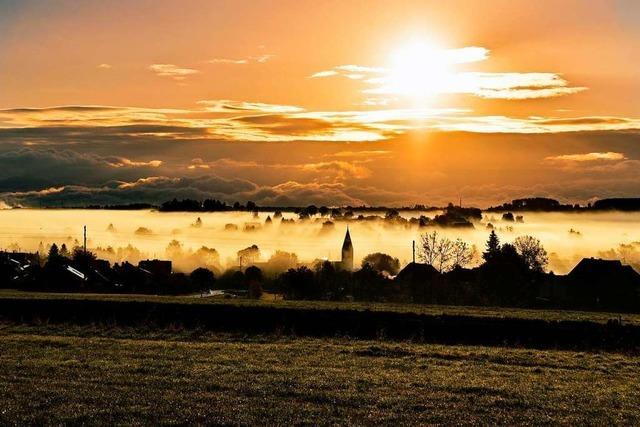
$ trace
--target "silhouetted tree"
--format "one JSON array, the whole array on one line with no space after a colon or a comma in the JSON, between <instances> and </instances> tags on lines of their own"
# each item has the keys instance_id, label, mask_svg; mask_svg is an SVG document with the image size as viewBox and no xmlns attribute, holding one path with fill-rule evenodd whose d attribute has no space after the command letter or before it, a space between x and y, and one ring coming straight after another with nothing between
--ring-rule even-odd
<instances>
[{"instance_id":1,"label":"silhouetted tree","mask_svg":"<svg viewBox=\"0 0 640 427\"><path fill-rule=\"evenodd\" d=\"M263 292L262 288L263 276L261 269L255 266L249 266L245 271L245 277L248 283L248 295L250 298L259 299Z\"/></svg>"},{"instance_id":2,"label":"silhouetted tree","mask_svg":"<svg viewBox=\"0 0 640 427\"><path fill-rule=\"evenodd\" d=\"M56 243L53 243L50 248L48 254L48 260L51 261L59 257L60 256L59 251L59 249Z\"/></svg>"},{"instance_id":3,"label":"silhouetted tree","mask_svg":"<svg viewBox=\"0 0 640 427\"><path fill-rule=\"evenodd\" d=\"M439 238L437 231L435 230L431 233L425 233L421 235L421 239L418 256L422 261L437 268L439 272L445 271L452 267L451 262L453 254L454 243L449 239L445 237Z\"/></svg>"},{"instance_id":4,"label":"silhouetted tree","mask_svg":"<svg viewBox=\"0 0 640 427\"><path fill-rule=\"evenodd\" d=\"M317 297L318 295L314 274L309 268L303 266L296 269L290 269L279 277L281 285L286 297L289 299L301 299Z\"/></svg>"},{"instance_id":5,"label":"silhouetted tree","mask_svg":"<svg viewBox=\"0 0 640 427\"><path fill-rule=\"evenodd\" d=\"M86 251L80 247L76 247L73 251L72 259L74 264L78 267L85 270L89 268L97 258L95 254L90 251Z\"/></svg>"},{"instance_id":6,"label":"silhouetted tree","mask_svg":"<svg viewBox=\"0 0 640 427\"><path fill-rule=\"evenodd\" d=\"M486 244L486 248L485 252L483 252L482 256L485 261L489 261L494 258L500 251L500 242L498 237L494 230L492 230L489 236L489 238Z\"/></svg>"},{"instance_id":7,"label":"silhouetted tree","mask_svg":"<svg viewBox=\"0 0 640 427\"><path fill-rule=\"evenodd\" d=\"M451 259L451 263L453 267L464 267L472 262L475 255L475 247L471 246L467 243L458 238L453 243L452 254Z\"/></svg>"},{"instance_id":8,"label":"silhouetted tree","mask_svg":"<svg viewBox=\"0 0 640 427\"><path fill-rule=\"evenodd\" d=\"M548 262L548 256L546 251L539 240L532 236L524 235L526 236L520 236L514 240L514 247L530 268L534 271L543 272Z\"/></svg>"},{"instance_id":9,"label":"silhouetted tree","mask_svg":"<svg viewBox=\"0 0 640 427\"><path fill-rule=\"evenodd\" d=\"M194 290L204 290L211 289L215 282L215 276L213 272L209 269L200 267L191 272L190 277L189 277Z\"/></svg>"},{"instance_id":10,"label":"silhouetted tree","mask_svg":"<svg viewBox=\"0 0 640 427\"><path fill-rule=\"evenodd\" d=\"M395 219L399 217L399 212L395 209L389 209L385 214L385 219L387 220L391 220Z\"/></svg>"},{"instance_id":11,"label":"silhouetted tree","mask_svg":"<svg viewBox=\"0 0 640 427\"><path fill-rule=\"evenodd\" d=\"M384 287L385 279L380 272L374 269L372 265L368 263L364 263L361 269L354 273L351 281L353 284L352 295L357 300L379 300L382 296L384 292Z\"/></svg>"},{"instance_id":12,"label":"silhouetted tree","mask_svg":"<svg viewBox=\"0 0 640 427\"><path fill-rule=\"evenodd\" d=\"M394 258L387 254L377 252L367 255L362 261L362 267L368 265L376 271L380 273L386 273L391 276L395 275L399 272L400 268L400 263L398 259Z\"/></svg>"},{"instance_id":13,"label":"silhouetted tree","mask_svg":"<svg viewBox=\"0 0 640 427\"><path fill-rule=\"evenodd\" d=\"M296 254L278 250L268 259L267 264L267 268L273 272L282 272L286 271L291 268L295 268L298 263L298 258Z\"/></svg>"}]
</instances>

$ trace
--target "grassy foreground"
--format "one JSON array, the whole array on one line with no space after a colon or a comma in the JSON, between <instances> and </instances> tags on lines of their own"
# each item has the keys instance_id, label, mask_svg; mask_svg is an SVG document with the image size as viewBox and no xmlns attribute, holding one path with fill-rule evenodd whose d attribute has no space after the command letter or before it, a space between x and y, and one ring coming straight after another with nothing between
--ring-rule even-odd
<instances>
[{"instance_id":1,"label":"grassy foreground","mask_svg":"<svg viewBox=\"0 0 640 427\"><path fill-rule=\"evenodd\" d=\"M265 424L407 424L424 423L459 424L538 424L549 423L605 425L614 424L636 425L640 423L640 358L618 353L596 353L457 346L338 339L247 337L195 331L147 330L136 328L0 323L0 424L118 423L135 424L182 423Z\"/></svg>"}]
</instances>

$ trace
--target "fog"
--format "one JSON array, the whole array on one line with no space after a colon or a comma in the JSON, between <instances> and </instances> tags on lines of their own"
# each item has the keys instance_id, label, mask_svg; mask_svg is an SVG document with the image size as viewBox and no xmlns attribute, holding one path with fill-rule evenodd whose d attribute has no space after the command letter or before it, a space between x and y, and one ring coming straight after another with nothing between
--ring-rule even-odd
<instances>
[{"instance_id":1,"label":"fog","mask_svg":"<svg viewBox=\"0 0 640 427\"><path fill-rule=\"evenodd\" d=\"M317 216L301 221L295 213L283 213L283 218L295 223L284 223L271 212L262 212L256 217L248 212L198 213L163 213L154 211L64 210L0 209L0 250L45 251L51 243L64 244L70 249L82 243L83 224L88 228L88 248L112 262L128 260L134 263L145 258L172 258L177 270L189 271L201 264L223 268L238 264L237 252L255 244L260 250L259 261L266 261L278 250L296 254L300 262L310 262L317 259L339 260L342 242L348 224L351 233L357 266L368 253L383 252L398 258L403 266L412 258L412 239L418 241L421 233L433 230L402 222L351 220L335 220L333 226L322 226L329 219ZM510 242L520 235L530 235L539 238L549 254L549 270L562 274L568 272L583 256L618 258L640 268L640 213L528 213L524 212L524 222L503 221L500 214L484 213L482 222L475 222L475 229L436 228L443 236L462 239L482 250L488 235L487 223L492 222L502 242ZM438 212L400 212L403 219L422 215L432 217ZM264 224L268 216L274 219L270 225ZM374 214L366 211L365 216Z\"/></svg>"}]
</instances>

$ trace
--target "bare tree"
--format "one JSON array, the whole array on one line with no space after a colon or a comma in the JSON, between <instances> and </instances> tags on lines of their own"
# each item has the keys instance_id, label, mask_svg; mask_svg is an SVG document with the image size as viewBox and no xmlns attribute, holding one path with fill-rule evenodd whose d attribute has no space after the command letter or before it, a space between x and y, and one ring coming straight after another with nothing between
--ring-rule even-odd
<instances>
[{"instance_id":1,"label":"bare tree","mask_svg":"<svg viewBox=\"0 0 640 427\"><path fill-rule=\"evenodd\" d=\"M548 256L546 251L539 240L535 237L526 235L517 237L514 242L514 247L530 268L535 271L543 272L548 262Z\"/></svg>"},{"instance_id":2,"label":"bare tree","mask_svg":"<svg viewBox=\"0 0 640 427\"><path fill-rule=\"evenodd\" d=\"M457 265L464 266L472 261L474 254L474 249L460 239L453 241L445 237L439 237L437 231L432 231L434 232L422 234L418 254L419 259L423 262L432 265L441 272L450 270Z\"/></svg>"},{"instance_id":3,"label":"bare tree","mask_svg":"<svg viewBox=\"0 0 640 427\"><path fill-rule=\"evenodd\" d=\"M420 240L420 246L418 250L418 258L423 262L430 265L434 265L437 257L437 253L438 237L437 231L434 230L432 233L425 233L421 235Z\"/></svg>"},{"instance_id":4,"label":"bare tree","mask_svg":"<svg viewBox=\"0 0 640 427\"><path fill-rule=\"evenodd\" d=\"M474 259L476 250L475 246L471 246L467 243L458 238L453 244L452 253L452 267L457 267L455 266L463 267L471 263Z\"/></svg>"},{"instance_id":5,"label":"bare tree","mask_svg":"<svg viewBox=\"0 0 640 427\"><path fill-rule=\"evenodd\" d=\"M453 254L454 242L447 238L444 237L439 240L437 247L437 258L436 258L438 265L437 267L440 273L449 270L451 266L450 262L452 259Z\"/></svg>"}]
</instances>

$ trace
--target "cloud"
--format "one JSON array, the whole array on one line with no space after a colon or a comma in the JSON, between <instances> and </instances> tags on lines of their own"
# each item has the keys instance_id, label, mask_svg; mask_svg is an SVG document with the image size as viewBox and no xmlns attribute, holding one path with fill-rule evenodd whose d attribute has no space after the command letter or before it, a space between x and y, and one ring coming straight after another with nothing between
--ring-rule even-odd
<instances>
[{"instance_id":1,"label":"cloud","mask_svg":"<svg viewBox=\"0 0 640 427\"><path fill-rule=\"evenodd\" d=\"M622 125L630 123L632 121L630 119L614 117L580 117L576 118L548 119L537 120L537 123L547 125Z\"/></svg>"},{"instance_id":2,"label":"cloud","mask_svg":"<svg viewBox=\"0 0 640 427\"><path fill-rule=\"evenodd\" d=\"M367 158L378 157L385 156L383 157L389 156L392 152L389 150L362 150L360 151L341 151L334 153L330 154L326 154L322 157L332 157L345 158L343 157L352 158L363 158L361 157Z\"/></svg>"},{"instance_id":3,"label":"cloud","mask_svg":"<svg viewBox=\"0 0 640 427\"><path fill-rule=\"evenodd\" d=\"M98 65L97 68L102 69L111 69L112 67L112 65L106 63L102 63Z\"/></svg>"},{"instance_id":4,"label":"cloud","mask_svg":"<svg viewBox=\"0 0 640 427\"><path fill-rule=\"evenodd\" d=\"M259 63L265 63L275 57L275 55L271 54L263 54L261 55L249 57L253 60Z\"/></svg>"},{"instance_id":5,"label":"cloud","mask_svg":"<svg viewBox=\"0 0 640 427\"><path fill-rule=\"evenodd\" d=\"M191 170L200 169L209 169L226 168L230 169L251 168L257 168L261 166L255 161L242 161L236 160L229 158L223 158L208 162L204 162L201 158L195 158L191 160L191 164L186 167Z\"/></svg>"},{"instance_id":6,"label":"cloud","mask_svg":"<svg viewBox=\"0 0 640 427\"><path fill-rule=\"evenodd\" d=\"M337 161L331 161L327 162L320 162L301 165L301 169L317 173L327 172L334 175L337 179L342 180L349 178L362 179L370 177L372 175L372 171L357 162Z\"/></svg>"},{"instance_id":7,"label":"cloud","mask_svg":"<svg viewBox=\"0 0 640 427\"><path fill-rule=\"evenodd\" d=\"M139 161L133 161L126 158L120 157L114 162L107 162L110 166L118 168L125 167L152 167L156 168L162 165L163 162L161 160Z\"/></svg>"},{"instance_id":8,"label":"cloud","mask_svg":"<svg viewBox=\"0 0 640 427\"><path fill-rule=\"evenodd\" d=\"M209 112L232 113L254 112L267 113L292 113L305 111L304 109L297 106L273 104L264 103L226 100L202 100L197 103L206 107L204 108Z\"/></svg>"},{"instance_id":9,"label":"cloud","mask_svg":"<svg viewBox=\"0 0 640 427\"><path fill-rule=\"evenodd\" d=\"M373 75L379 75L388 71L384 68L380 67L372 67L351 64L347 65L342 65L336 66L329 70L317 72L311 75L310 78L319 78L337 76L342 76L354 80L360 80Z\"/></svg>"},{"instance_id":10,"label":"cloud","mask_svg":"<svg viewBox=\"0 0 640 427\"><path fill-rule=\"evenodd\" d=\"M206 63L213 64L220 64L241 65L245 65L251 62L264 64L276 56L272 54L259 54L261 55L249 56L241 58L223 58L225 57L218 58L213 58L205 61Z\"/></svg>"},{"instance_id":11,"label":"cloud","mask_svg":"<svg viewBox=\"0 0 640 427\"><path fill-rule=\"evenodd\" d=\"M149 160L137 159L133 160L127 157L111 155L105 156L89 153L81 153L67 149L58 150L49 148L43 149L22 148L0 152L0 168L3 172L0 179L0 191L25 190L36 190L45 187L58 187L68 184L80 183L85 184L97 184L112 180L130 180L147 175L161 167L163 162L155 159Z\"/></svg>"},{"instance_id":12,"label":"cloud","mask_svg":"<svg viewBox=\"0 0 640 427\"><path fill-rule=\"evenodd\" d=\"M259 186L249 181L238 179L227 179L214 175L190 178L149 177L132 182L113 183L102 186L90 186L70 185L37 191L0 193L0 200L11 206L81 206L93 204L101 204L154 203L158 204L175 197L200 199L215 198L232 203L236 201L245 202L251 200L261 205L294 206L310 204L329 205L363 204L362 200L349 196L344 185L335 183L302 183L291 181L272 186Z\"/></svg>"},{"instance_id":13,"label":"cloud","mask_svg":"<svg viewBox=\"0 0 640 427\"><path fill-rule=\"evenodd\" d=\"M432 49L425 46L410 46L397 54L395 66L389 67L378 67L355 65L341 65L311 74L311 78L341 77L361 81L367 86L361 91L365 94L414 96L423 92L430 95L439 94L462 94L488 99L518 100L556 97L578 93L588 88L571 85L557 73L545 72L461 72L455 70L455 65L472 63L486 60L489 56L489 49L475 46L456 49ZM381 97L376 97L376 104L380 103Z\"/></svg>"},{"instance_id":14,"label":"cloud","mask_svg":"<svg viewBox=\"0 0 640 427\"><path fill-rule=\"evenodd\" d=\"M189 76L200 73L200 71L195 69L187 68L180 67L173 64L153 64L148 67L151 71L155 72L157 76L163 77L167 77L177 81L183 81Z\"/></svg>"},{"instance_id":15,"label":"cloud","mask_svg":"<svg viewBox=\"0 0 640 427\"><path fill-rule=\"evenodd\" d=\"M220 58L215 58L205 61L212 64L246 64L249 62L248 59L240 59Z\"/></svg>"},{"instance_id":16,"label":"cloud","mask_svg":"<svg viewBox=\"0 0 640 427\"><path fill-rule=\"evenodd\" d=\"M174 197L219 198L230 201L255 201L292 204L323 203L329 204L410 205L417 203L441 205L462 196L464 203L486 206L521 196L548 196L571 202L585 202L594 197L634 196L640 183L640 161L631 159L640 158L640 132L608 131L553 134L484 134L457 132L418 133L395 137L391 140L353 144L294 141L274 144L259 142L240 143L203 140L173 141L126 139L126 143L114 146L113 142L19 148L10 144L0 144L0 199L8 204L65 206L89 204L129 203L133 201L161 202ZM552 157L584 155L599 153L594 160L545 160ZM319 195L311 196L318 189Z\"/></svg>"},{"instance_id":17,"label":"cloud","mask_svg":"<svg viewBox=\"0 0 640 427\"><path fill-rule=\"evenodd\" d=\"M547 157L546 160L553 161L587 162L598 161L613 161L626 160L626 156L622 153L614 152L590 152L592 153L574 154L563 155L553 156Z\"/></svg>"},{"instance_id":18,"label":"cloud","mask_svg":"<svg viewBox=\"0 0 640 427\"><path fill-rule=\"evenodd\" d=\"M429 84L429 90L437 94L464 94L489 99L499 99L514 100L548 98L578 93L588 89L584 87L570 87L567 81L558 74L554 73L512 73L466 72L452 74L439 84L435 82ZM402 82L398 82L391 76L383 76L367 82L374 84L373 88L365 89L363 93L382 95L395 95L402 94L406 90L411 90Z\"/></svg>"},{"instance_id":19,"label":"cloud","mask_svg":"<svg viewBox=\"0 0 640 427\"><path fill-rule=\"evenodd\" d=\"M525 134L570 132L635 130L640 129L640 119L624 117L536 117L522 118L474 115L472 111L463 109L431 109L425 108L403 109L381 109L346 111L307 111L297 106L244 101L216 100L199 101L199 108L181 109L78 105L41 108L17 108L0 110L0 141L31 145L69 144L110 142L119 146L133 140L151 142L204 140L284 142L289 141L301 141L350 142L387 140L412 131L460 131L480 133L521 133Z\"/></svg>"},{"instance_id":20,"label":"cloud","mask_svg":"<svg viewBox=\"0 0 640 427\"><path fill-rule=\"evenodd\" d=\"M372 171L363 165L369 159L353 161L337 160L319 162L299 163L273 163L237 160L229 158L222 158L212 161L206 162L199 158L194 158L186 168L192 171L207 170L211 170L221 173L227 172L233 175L240 175L246 173L246 168L254 172L259 171L276 171L281 175L285 170L288 178L289 177L307 180L320 179L332 181L349 179L353 178L358 179L364 179L371 176Z\"/></svg>"}]
</instances>

